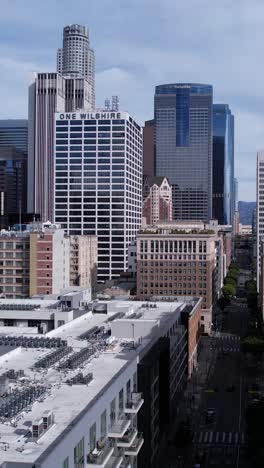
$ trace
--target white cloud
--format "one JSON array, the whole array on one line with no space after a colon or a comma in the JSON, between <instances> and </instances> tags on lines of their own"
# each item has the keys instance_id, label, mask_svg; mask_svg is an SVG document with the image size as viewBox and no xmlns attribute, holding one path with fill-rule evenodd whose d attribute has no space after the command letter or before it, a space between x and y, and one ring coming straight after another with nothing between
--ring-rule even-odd
<instances>
[{"instance_id":1,"label":"white cloud","mask_svg":"<svg viewBox=\"0 0 264 468\"><path fill-rule=\"evenodd\" d=\"M32 71L38 70L48 71L55 67L56 48L61 44L63 25L75 22L87 24L90 28L91 43L95 50L97 71L96 82L97 105L103 105L104 98L116 94L120 96L121 107L126 109L141 123L153 115L153 98L155 85L168 82L193 81L213 83L215 102L228 102L235 116L236 134L236 171L240 181L240 191L244 199L255 199L255 157L257 149L264 146L264 121L262 110L264 106L263 85L264 66L263 59L264 46L263 37L264 5L263 0L216 1L208 0L187 0L183 2L172 0L135 0L129 3L122 0L78 0L77 4L71 0L60 0L28 0L24 3L19 0L1 0L0 39L0 77L1 117L25 116L27 112L27 88Z\"/></svg>"}]
</instances>

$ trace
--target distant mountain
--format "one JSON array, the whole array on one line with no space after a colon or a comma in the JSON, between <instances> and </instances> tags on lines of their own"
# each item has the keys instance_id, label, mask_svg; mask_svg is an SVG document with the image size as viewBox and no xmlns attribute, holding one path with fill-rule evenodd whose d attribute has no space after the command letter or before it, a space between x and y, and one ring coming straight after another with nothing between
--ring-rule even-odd
<instances>
[{"instance_id":1,"label":"distant mountain","mask_svg":"<svg viewBox=\"0 0 264 468\"><path fill-rule=\"evenodd\" d=\"M239 216L239 220L241 224L247 225L251 225L252 223L252 217L253 211L256 207L256 202L251 202L239 201L238 204Z\"/></svg>"}]
</instances>

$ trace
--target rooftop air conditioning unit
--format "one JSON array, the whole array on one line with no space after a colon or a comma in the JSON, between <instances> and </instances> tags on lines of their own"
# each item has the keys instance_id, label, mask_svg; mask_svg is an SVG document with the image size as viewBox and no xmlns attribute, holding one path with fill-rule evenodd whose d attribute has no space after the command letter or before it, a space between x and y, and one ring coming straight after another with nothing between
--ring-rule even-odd
<instances>
[{"instance_id":1,"label":"rooftop air conditioning unit","mask_svg":"<svg viewBox=\"0 0 264 468\"><path fill-rule=\"evenodd\" d=\"M41 436L44 430L43 425L43 418L38 418L32 422L32 437L35 439L39 439Z\"/></svg>"},{"instance_id":2,"label":"rooftop air conditioning unit","mask_svg":"<svg viewBox=\"0 0 264 468\"><path fill-rule=\"evenodd\" d=\"M44 431L48 430L53 424L54 420L54 415L52 411L50 410L46 410L43 414L42 416L43 420L43 427Z\"/></svg>"}]
</instances>

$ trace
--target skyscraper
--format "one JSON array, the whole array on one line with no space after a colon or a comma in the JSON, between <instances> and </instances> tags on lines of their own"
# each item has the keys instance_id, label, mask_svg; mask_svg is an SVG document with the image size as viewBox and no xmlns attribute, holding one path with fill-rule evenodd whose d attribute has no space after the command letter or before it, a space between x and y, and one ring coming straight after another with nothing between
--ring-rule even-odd
<instances>
[{"instance_id":1,"label":"skyscraper","mask_svg":"<svg viewBox=\"0 0 264 468\"><path fill-rule=\"evenodd\" d=\"M213 107L213 217L218 220L219 224L225 224L232 225L234 221L235 198L234 189L234 118L228 105L226 104L214 104Z\"/></svg>"},{"instance_id":2,"label":"skyscraper","mask_svg":"<svg viewBox=\"0 0 264 468\"><path fill-rule=\"evenodd\" d=\"M153 119L145 122L145 126L143 128L143 175L146 176L153 177L155 173L155 169L154 146L154 140L155 120Z\"/></svg>"},{"instance_id":3,"label":"skyscraper","mask_svg":"<svg viewBox=\"0 0 264 468\"><path fill-rule=\"evenodd\" d=\"M21 151L26 155L28 150L28 121L25 119L9 119L5 120L0 120L0 147L4 147L11 146Z\"/></svg>"},{"instance_id":4,"label":"skyscraper","mask_svg":"<svg viewBox=\"0 0 264 468\"><path fill-rule=\"evenodd\" d=\"M264 150L262 150L257 152L257 191L256 198L257 200L256 213L257 229L256 227L257 243L257 287L259 291L259 286L261 258L261 242L264 237Z\"/></svg>"},{"instance_id":5,"label":"skyscraper","mask_svg":"<svg viewBox=\"0 0 264 468\"><path fill-rule=\"evenodd\" d=\"M53 154L54 152L54 115L56 111L69 112L79 109L92 110L91 88L87 80L83 78L78 78L64 77L57 73L37 73L33 84L29 87L29 138L28 161L28 211L38 213L42 221L53 220L54 164Z\"/></svg>"},{"instance_id":6,"label":"skyscraper","mask_svg":"<svg viewBox=\"0 0 264 468\"><path fill-rule=\"evenodd\" d=\"M135 239L137 233L141 226L142 202L142 131L138 124L125 112L103 112L98 111L90 113L82 112L56 114L55 178L55 220L71 235L98 235L98 281L116 278L120 273L127 270L127 249L131 241Z\"/></svg>"},{"instance_id":7,"label":"skyscraper","mask_svg":"<svg viewBox=\"0 0 264 468\"><path fill-rule=\"evenodd\" d=\"M27 163L26 154L22 151L13 146L9 146L5 147L0 145L0 229L7 228L10 226L10 222L11 216L17 215L17 219L19 219L19 215L26 213L27 191Z\"/></svg>"},{"instance_id":8,"label":"skyscraper","mask_svg":"<svg viewBox=\"0 0 264 468\"><path fill-rule=\"evenodd\" d=\"M9 119L7 120L0 120L0 204L0 227L2 228L10 226L12 215L17 215L16 221L18 221L19 215L24 215L27 210L27 163L28 141L28 121L24 119Z\"/></svg>"},{"instance_id":9,"label":"skyscraper","mask_svg":"<svg viewBox=\"0 0 264 468\"><path fill-rule=\"evenodd\" d=\"M92 92L92 107L95 108L95 62L94 51L90 48L89 39L89 31L87 27L76 24L65 26L63 32L63 47L57 50L57 71L64 76L78 78L76 77L85 78L89 82Z\"/></svg>"},{"instance_id":10,"label":"skyscraper","mask_svg":"<svg viewBox=\"0 0 264 468\"><path fill-rule=\"evenodd\" d=\"M205 221L211 218L212 214L212 107L213 89L211 85L199 84L166 84L155 87L155 163L157 176L167 176L172 184L174 215L175 219L193 220L200 219Z\"/></svg>"}]
</instances>

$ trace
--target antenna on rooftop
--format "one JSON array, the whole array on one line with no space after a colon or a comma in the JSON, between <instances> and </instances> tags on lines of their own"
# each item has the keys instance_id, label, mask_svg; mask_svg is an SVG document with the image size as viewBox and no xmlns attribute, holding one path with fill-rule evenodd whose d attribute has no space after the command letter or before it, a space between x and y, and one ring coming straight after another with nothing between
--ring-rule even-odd
<instances>
[{"instance_id":1,"label":"antenna on rooftop","mask_svg":"<svg viewBox=\"0 0 264 468\"><path fill-rule=\"evenodd\" d=\"M119 110L119 96L115 95L116 96L112 96L112 109L113 111L118 112Z\"/></svg>"},{"instance_id":2,"label":"antenna on rooftop","mask_svg":"<svg viewBox=\"0 0 264 468\"><path fill-rule=\"evenodd\" d=\"M106 98L104 102L105 109L106 111L110 111L111 110L110 106L111 108L110 103L110 99L108 98Z\"/></svg>"}]
</instances>

